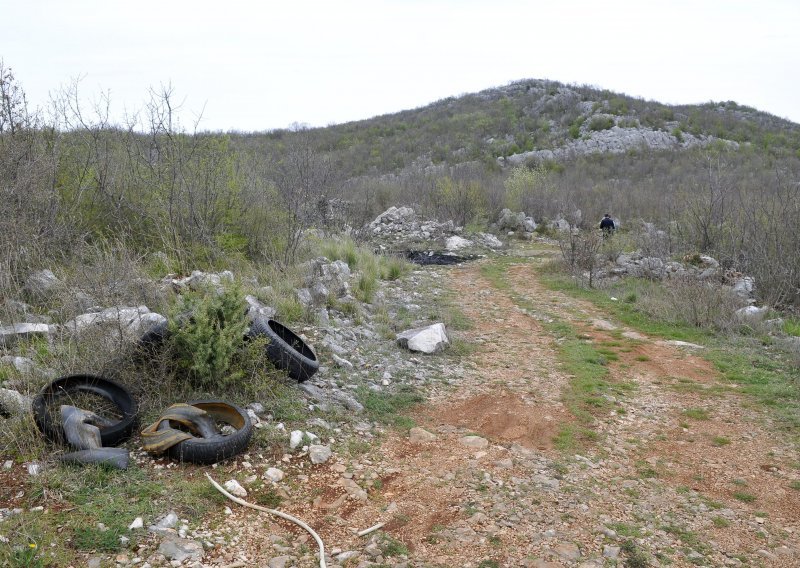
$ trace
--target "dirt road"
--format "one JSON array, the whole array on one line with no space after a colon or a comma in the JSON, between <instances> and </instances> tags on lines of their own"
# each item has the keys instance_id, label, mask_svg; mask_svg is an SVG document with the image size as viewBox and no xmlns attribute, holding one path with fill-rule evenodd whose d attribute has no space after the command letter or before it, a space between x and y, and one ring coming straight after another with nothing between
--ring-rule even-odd
<instances>
[{"instance_id":1,"label":"dirt road","mask_svg":"<svg viewBox=\"0 0 800 568\"><path fill-rule=\"evenodd\" d=\"M420 433L390 432L377 449L344 463L326 464L308 472L285 508L303 518L322 534L335 566L439 566L444 567L729 565L800 566L800 493L797 489L798 466L796 450L777 435L764 412L722 380L697 349L675 346L621 327L591 304L545 289L537 280L537 258L509 265L501 288L481 274L481 262L447 268L445 280L473 325L460 336L476 347L464 372L452 389L438 389L413 417L432 436L418 441ZM589 422L578 420L565 402L573 377L559 369L559 334L553 332L552 321L570 325L582 340L606 353L609 382L621 385L620 395L607 395ZM284 566L308 565L315 545L297 530L294 536L307 543L305 560L277 535L294 529L266 518L254 521L251 513L236 508L226 524L240 536L232 543L244 548L253 565L264 565L282 553L290 555ZM576 431L596 438L583 446L569 446ZM384 521L382 531L360 538L355 531Z\"/></svg>"}]
</instances>

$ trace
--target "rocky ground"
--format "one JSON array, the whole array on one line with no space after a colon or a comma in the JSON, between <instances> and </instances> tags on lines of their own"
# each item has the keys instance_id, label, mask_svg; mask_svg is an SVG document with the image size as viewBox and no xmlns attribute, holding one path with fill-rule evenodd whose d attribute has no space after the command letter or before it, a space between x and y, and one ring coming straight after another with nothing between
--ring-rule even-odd
<instances>
[{"instance_id":1,"label":"rocky ground","mask_svg":"<svg viewBox=\"0 0 800 568\"><path fill-rule=\"evenodd\" d=\"M304 389L311 403L329 412L308 421L307 432L285 455L246 454L239 460L206 470L220 482L237 480L251 502L268 490L282 499L279 508L309 523L324 540L328 566L429 566L446 567L539 566L795 566L800 564L800 493L797 449L777 433L767 414L720 377L696 347L670 344L617 325L591 304L545 288L537 282L538 253L508 267L505 287L498 287L480 271L492 259L446 267L427 267L387 286L382 292L390 320L416 325L425 323L441 302L453 302L470 322L447 332L464 355L408 353L382 334L377 316L369 311L357 321L332 311L329 325L302 329L321 351L324 367ZM144 519L144 526L162 524L133 550L117 555L90 554L87 565L161 565L305 567L318 565L316 544L305 531L286 521L227 502L205 517ZM569 323L584 341L614 353L608 364L613 382L622 385L610 411L596 412L591 427L598 439L578 452L559 443L564 432L579 425L564 401L572 377L560 370L558 348L561 339L552 322ZM424 403L413 410L414 428L391 428L367 419L353 393L363 387L379 394L398 393L412 386L425 396ZM143 468L171 467L135 451L133 456ZM290 436L266 416L259 427L262 432ZM205 469L186 466L184 474L198 479ZM309 455L322 446L332 451L316 459ZM358 533L381 522L383 527L362 537ZM23 464L10 464L10 471L18 472Z\"/></svg>"}]
</instances>

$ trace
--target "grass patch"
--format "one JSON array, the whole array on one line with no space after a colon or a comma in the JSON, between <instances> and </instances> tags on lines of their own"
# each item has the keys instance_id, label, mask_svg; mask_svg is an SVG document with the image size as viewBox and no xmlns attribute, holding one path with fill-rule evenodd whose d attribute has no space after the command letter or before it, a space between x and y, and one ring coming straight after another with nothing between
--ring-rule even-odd
<instances>
[{"instance_id":1,"label":"grass patch","mask_svg":"<svg viewBox=\"0 0 800 568\"><path fill-rule=\"evenodd\" d=\"M410 386L403 386L393 393L385 392L376 392L362 386L357 389L356 395L371 419L403 429L413 428L414 423L412 419L400 413L424 401L424 397L415 389Z\"/></svg>"},{"instance_id":2,"label":"grass patch","mask_svg":"<svg viewBox=\"0 0 800 568\"><path fill-rule=\"evenodd\" d=\"M627 568L647 568L651 564L648 556L634 540L626 540L621 545L621 550L625 556L624 566Z\"/></svg>"},{"instance_id":3,"label":"grass patch","mask_svg":"<svg viewBox=\"0 0 800 568\"><path fill-rule=\"evenodd\" d=\"M727 519L723 517L717 516L718 517L714 517L712 521L714 526L718 528L725 528L729 526L730 526L730 521Z\"/></svg>"},{"instance_id":4,"label":"grass patch","mask_svg":"<svg viewBox=\"0 0 800 568\"><path fill-rule=\"evenodd\" d=\"M791 489L800 491L800 481L792 481L789 485L789 486Z\"/></svg>"},{"instance_id":5,"label":"grass patch","mask_svg":"<svg viewBox=\"0 0 800 568\"><path fill-rule=\"evenodd\" d=\"M124 472L98 466L77 468L62 466L47 470L32 480L23 505L26 509L41 505L51 510L48 514L27 511L10 517L3 522L3 533L10 541L0 548L0 566L72 566L84 565L79 553L93 550L112 554L122 548L119 536L129 537L126 548L135 547L139 534L127 527L135 517L143 517L145 524L154 524L161 515L173 509L181 518L203 518L225 500L200 473L190 473L182 468L158 472L132 467Z\"/></svg>"},{"instance_id":6,"label":"grass patch","mask_svg":"<svg viewBox=\"0 0 800 568\"><path fill-rule=\"evenodd\" d=\"M733 493L733 497L738 500L745 503L751 503L756 501L756 496L746 492L738 491Z\"/></svg>"},{"instance_id":7,"label":"grass patch","mask_svg":"<svg viewBox=\"0 0 800 568\"><path fill-rule=\"evenodd\" d=\"M713 438L711 442L713 446L718 447L722 447L730 444L731 440L729 438L722 436L717 436Z\"/></svg>"},{"instance_id":8,"label":"grass patch","mask_svg":"<svg viewBox=\"0 0 800 568\"><path fill-rule=\"evenodd\" d=\"M710 413L707 409L697 408L690 408L684 410L682 414L687 417L696 420L710 420Z\"/></svg>"},{"instance_id":9,"label":"grass patch","mask_svg":"<svg viewBox=\"0 0 800 568\"><path fill-rule=\"evenodd\" d=\"M640 538L644 536L640 528L635 525L621 522L617 522L615 523L609 523L607 527L615 531L618 536L630 538Z\"/></svg>"}]
</instances>

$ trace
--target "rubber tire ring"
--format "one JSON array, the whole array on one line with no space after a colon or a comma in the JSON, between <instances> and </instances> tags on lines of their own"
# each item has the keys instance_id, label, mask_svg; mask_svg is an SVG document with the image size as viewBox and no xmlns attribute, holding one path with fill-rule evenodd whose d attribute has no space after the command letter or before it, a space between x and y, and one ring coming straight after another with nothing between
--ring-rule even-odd
<instances>
[{"instance_id":1,"label":"rubber tire ring","mask_svg":"<svg viewBox=\"0 0 800 568\"><path fill-rule=\"evenodd\" d=\"M188 404L202 408L204 404L224 404L233 408L244 420L243 426L234 433L226 436L221 435L211 438L194 437L183 441L169 448L165 453L171 458L177 461L206 465L215 463L229 459L244 452L250 440L253 430L253 425L247 413L237 406L226 401L214 399L189 401ZM216 415L212 410L204 409L221 421L227 422L224 417Z\"/></svg>"},{"instance_id":2,"label":"rubber tire ring","mask_svg":"<svg viewBox=\"0 0 800 568\"><path fill-rule=\"evenodd\" d=\"M52 405L61 403L62 399L71 395L82 392L98 395L114 404L122 415L121 419L109 427L100 429L101 438L103 447L116 446L131 437L137 424L139 408L138 403L127 388L118 382L99 376L84 374L75 374L56 379L46 386L32 401L32 409L37 427L49 441L65 444L66 437L61 423L54 421L49 410Z\"/></svg>"},{"instance_id":3,"label":"rubber tire ring","mask_svg":"<svg viewBox=\"0 0 800 568\"><path fill-rule=\"evenodd\" d=\"M304 382L316 373L319 368L319 363L313 350L299 337L288 328L275 320L263 318L254 318L248 333L248 337L266 337L269 341L266 347L266 353L271 362L278 368L286 371L290 377L299 382Z\"/></svg>"}]
</instances>

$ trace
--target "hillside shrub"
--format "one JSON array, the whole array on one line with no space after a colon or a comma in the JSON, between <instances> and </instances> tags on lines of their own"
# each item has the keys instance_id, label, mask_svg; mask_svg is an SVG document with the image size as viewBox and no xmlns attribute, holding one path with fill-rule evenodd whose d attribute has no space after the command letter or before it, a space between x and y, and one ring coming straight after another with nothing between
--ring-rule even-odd
<instances>
[{"instance_id":1,"label":"hillside shrub","mask_svg":"<svg viewBox=\"0 0 800 568\"><path fill-rule=\"evenodd\" d=\"M591 119L589 126L589 129L593 131L600 131L612 128L615 124L614 119L610 117L604 116L596 116Z\"/></svg>"},{"instance_id":2,"label":"hillside shrub","mask_svg":"<svg viewBox=\"0 0 800 568\"><path fill-rule=\"evenodd\" d=\"M234 356L241 347L248 324L246 313L246 303L238 286L232 285L219 290L209 289L198 292L188 292L181 296L171 312L170 324L171 338L179 372L183 372L192 386L213 391L222 391L231 386L239 378L238 373L228 374Z\"/></svg>"}]
</instances>

